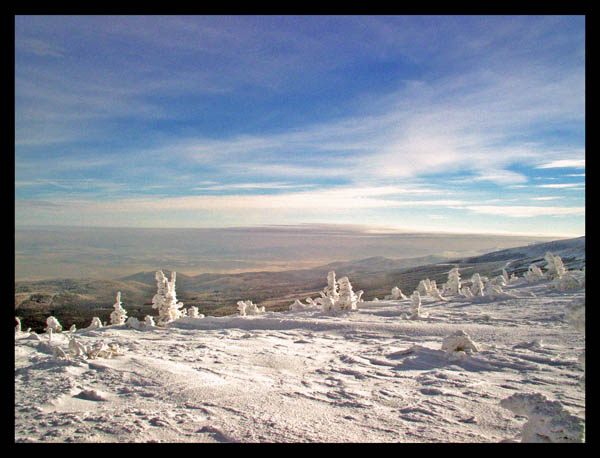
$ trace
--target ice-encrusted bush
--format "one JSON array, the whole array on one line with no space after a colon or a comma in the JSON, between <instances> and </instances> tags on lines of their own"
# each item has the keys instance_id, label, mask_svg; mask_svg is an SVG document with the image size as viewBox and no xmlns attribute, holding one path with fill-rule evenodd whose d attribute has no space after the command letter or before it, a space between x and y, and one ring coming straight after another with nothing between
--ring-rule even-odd
<instances>
[{"instance_id":1,"label":"ice-encrusted bush","mask_svg":"<svg viewBox=\"0 0 600 458\"><path fill-rule=\"evenodd\" d=\"M474 273L471 279L471 283L472 283L470 290L473 296L483 296L484 294L484 285L483 280L479 273Z\"/></svg>"},{"instance_id":2,"label":"ice-encrusted bush","mask_svg":"<svg viewBox=\"0 0 600 458\"><path fill-rule=\"evenodd\" d=\"M465 360L471 353L479 351L477 347L468 334L462 330L457 330L457 331L443 339L441 349L446 352L446 356L452 361L460 361Z\"/></svg>"},{"instance_id":3,"label":"ice-encrusted bush","mask_svg":"<svg viewBox=\"0 0 600 458\"><path fill-rule=\"evenodd\" d=\"M176 278L176 272L171 272L171 278L170 282L161 270L160 270L155 273L155 277L157 284L157 291L152 300L152 308L158 309L158 325L162 326L183 316L183 312L180 310L184 304L177 301L175 286Z\"/></svg>"},{"instance_id":4,"label":"ice-encrusted bush","mask_svg":"<svg viewBox=\"0 0 600 458\"><path fill-rule=\"evenodd\" d=\"M417 287L417 290L421 296L425 296L430 294L432 288L431 281L428 279L422 279L419 283Z\"/></svg>"},{"instance_id":5,"label":"ice-encrusted bush","mask_svg":"<svg viewBox=\"0 0 600 458\"><path fill-rule=\"evenodd\" d=\"M411 296L411 315L407 318L413 320L417 320L423 318L425 318L429 315L422 313L421 308L421 296L418 290L415 290Z\"/></svg>"},{"instance_id":6,"label":"ice-encrusted bush","mask_svg":"<svg viewBox=\"0 0 600 458\"><path fill-rule=\"evenodd\" d=\"M390 295L386 295L384 299L389 300L403 300L407 299L407 296L403 294L400 288L396 286L392 288L391 293Z\"/></svg>"},{"instance_id":7,"label":"ice-encrusted bush","mask_svg":"<svg viewBox=\"0 0 600 458\"><path fill-rule=\"evenodd\" d=\"M460 289L459 293L460 295L465 297L469 299L474 297L472 292L471 291L470 287L466 286L464 286Z\"/></svg>"},{"instance_id":8,"label":"ice-encrusted bush","mask_svg":"<svg viewBox=\"0 0 600 458\"><path fill-rule=\"evenodd\" d=\"M518 279L518 278L515 273L514 273L509 276L508 272L503 267L502 272L502 276L504 280L505 285L502 286L510 285L508 284L513 283Z\"/></svg>"},{"instance_id":9,"label":"ice-encrusted bush","mask_svg":"<svg viewBox=\"0 0 600 458\"><path fill-rule=\"evenodd\" d=\"M250 300L245 301L239 301L237 302L239 314L241 316L253 315L265 312L265 306L259 307Z\"/></svg>"},{"instance_id":10,"label":"ice-encrusted bush","mask_svg":"<svg viewBox=\"0 0 600 458\"><path fill-rule=\"evenodd\" d=\"M306 304L302 303L300 300L296 299L293 304L290 305L289 310L292 311L298 311L310 309L318 308L318 304L317 304L309 297L310 298L306 298Z\"/></svg>"},{"instance_id":11,"label":"ice-encrusted bush","mask_svg":"<svg viewBox=\"0 0 600 458\"><path fill-rule=\"evenodd\" d=\"M447 282L443 286L441 294L444 295L459 295L461 288L461 279L458 267L455 267L450 270L448 274L448 278Z\"/></svg>"},{"instance_id":12,"label":"ice-encrusted bush","mask_svg":"<svg viewBox=\"0 0 600 458\"><path fill-rule=\"evenodd\" d=\"M525 278L527 282L532 283L540 281L544 279L544 275L540 268L535 264L531 264L528 268L528 271L524 273L524 278Z\"/></svg>"},{"instance_id":13,"label":"ice-encrusted bush","mask_svg":"<svg viewBox=\"0 0 600 458\"><path fill-rule=\"evenodd\" d=\"M88 329L89 330L102 328L103 326L103 325L99 317L93 317L91 324L85 329Z\"/></svg>"},{"instance_id":14,"label":"ice-encrusted bush","mask_svg":"<svg viewBox=\"0 0 600 458\"><path fill-rule=\"evenodd\" d=\"M348 278L343 276L339 281L339 297L337 302L334 307L341 310L356 310L359 299L358 295L354 293L354 292Z\"/></svg>"},{"instance_id":15,"label":"ice-encrusted bush","mask_svg":"<svg viewBox=\"0 0 600 458\"><path fill-rule=\"evenodd\" d=\"M146 315L144 321L143 325L146 327L155 327L156 325L153 316L149 315Z\"/></svg>"},{"instance_id":16,"label":"ice-encrusted bush","mask_svg":"<svg viewBox=\"0 0 600 458\"><path fill-rule=\"evenodd\" d=\"M429 295L435 299L437 300L444 301L448 301L449 299L442 296L434 280L431 283L431 287Z\"/></svg>"},{"instance_id":17,"label":"ice-encrusted bush","mask_svg":"<svg viewBox=\"0 0 600 458\"><path fill-rule=\"evenodd\" d=\"M585 429L584 422L581 418L569 414L558 401L550 401L543 395L539 393L516 393L500 401L500 405L518 415L527 417L527 421L523 426L521 434L521 442L530 443L572 443L583 442Z\"/></svg>"},{"instance_id":18,"label":"ice-encrusted bush","mask_svg":"<svg viewBox=\"0 0 600 458\"><path fill-rule=\"evenodd\" d=\"M77 340L77 339L73 337L69 337L69 342L68 347L69 351L74 355L72 356L87 356L88 352L88 351L87 347Z\"/></svg>"},{"instance_id":19,"label":"ice-encrusted bush","mask_svg":"<svg viewBox=\"0 0 600 458\"><path fill-rule=\"evenodd\" d=\"M134 317L129 317L125 323L126 327L134 329L139 330L141 329L142 325L138 319Z\"/></svg>"},{"instance_id":20,"label":"ice-encrusted bush","mask_svg":"<svg viewBox=\"0 0 600 458\"><path fill-rule=\"evenodd\" d=\"M114 311L110 314L111 325L122 325L126 322L127 314L126 310L122 307L121 298L121 294L120 290L117 294L115 304L113 305Z\"/></svg>"},{"instance_id":21,"label":"ice-encrusted bush","mask_svg":"<svg viewBox=\"0 0 600 458\"><path fill-rule=\"evenodd\" d=\"M555 255L548 250L544 258L547 261L545 277L546 278L551 280L555 278L560 277L565 274L566 270L560 256Z\"/></svg>"},{"instance_id":22,"label":"ice-encrusted bush","mask_svg":"<svg viewBox=\"0 0 600 458\"><path fill-rule=\"evenodd\" d=\"M52 332L59 332L62 330L62 326L57 319L53 316L49 316L46 321L47 326L45 329L46 332L50 334L52 330Z\"/></svg>"},{"instance_id":23,"label":"ice-encrusted bush","mask_svg":"<svg viewBox=\"0 0 600 458\"><path fill-rule=\"evenodd\" d=\"M193 306L188 309L188 314L186 315L192 318L204 318L205 316L204 314L200 314L198 308L195 306Z\"/></svg>"},{"instance_id":24,"label":"ice-encrusted bush","mask_svg":"<svg viewBox=\"0 0 600 458\"><path fill-rule=\"evenodd\" d=\"M89 359L104 358L111 358L121 355L119 345L114 343L107 344L104 342L100 342L92 347L87 347L87 356Z\"/></svg>"},{"instance_id":25,"label":"ice-encrusted bush","mask_svg":"<svg viewBox=\"0 0 600 458\"><path fill-rule=\"evenodd\" d=\"M552 287L559 291L565 291L577 289L581 288L585 286L585 282L584 278L580 273L572 271L567 271L562 275L554 278L551 284Z\"/></svg>"},{"instance_id":26,"label":"ice-encrusted bush","mask_svg":"<svg viewBox=\"0 0 600 458\"><path fill-rule=\"evenodd\" d=\"M315 300L308 298L305 300L311 305L316 304L323 311L346 310L356 310L358 302L362 302L361 297L364 291L360 290L357 294L353 291L351 283L347 277L343 277L338 281L336 281L335 271L329 271L327 277L328 285L320 293L321 296Z\"/></svg>"},{"instance_id":27,"label":"ice-encrusted bush","mask_svg":"<svg viewBox=\"0 0 600 458\"><path fill-rule=\"evenodd\" d=\"M488 297L493 300L499 297L505 296L507 295L503 290L501 285L497 284L490 280L485 285L484 291L484 295Z\"/></svg>"}]
</instances>

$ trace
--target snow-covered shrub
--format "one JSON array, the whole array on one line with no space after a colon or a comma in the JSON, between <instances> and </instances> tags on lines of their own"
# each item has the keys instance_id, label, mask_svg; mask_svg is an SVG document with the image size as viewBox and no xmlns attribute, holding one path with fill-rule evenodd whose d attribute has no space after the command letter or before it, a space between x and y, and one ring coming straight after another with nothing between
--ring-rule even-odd
<instances>
[{"instance_id":1,"label":"snow-covered shrub","mask_svg":"<svg viewBox=\"0 0 600 458\"><path fill-rule=\"evenodd\" d=\"M335 271L329 271L327 277L328 285L319 293L322 296L313 301L310 297L305 300L311 306L318 306L322 311L343 310L356 310L358 302L362 302L361 298L364 291L354 292L348 278L343 276L339 281L336 281ZM299 307L295 302L292 306Z\"/></svg>"},{"instance_id":2,"label":"snow-covered shrub","mask_svg":"<svg viewBox=\"0 0 600 458\"><path fill-rule=\"evenodd\" d=\"M466 286L464 286L460 289L459 293L460 295L470 299L474 297L472 292L470 288Z\"/></svg>"},{"instance_id":3,"label":"snow-covered shrub","mask_svg":"<svg viewBox=\"0 0 600 458\"><path fill-rule=\"evenodd\" d=\"M138 330L140 330L142 325L138 319L134 317L129 317L125 323L126 327Z\"/></svg>"},{"instance_id":4,"label":"snow-covered shrub","mask_svg":"<svg viewBox=\"0 0 600 458\"><path fill-rule=\"evenodd\" d=\"M435 281L431 281L431 287L429 295L435 299L438 300L445 301L450 300L444 297L443 297L436 285Z\"/></svg>"},{"instance_id":5,"label":"snow-covered shrub","mask_svg":"<svg viewBox=\"0 0 600 458\"><path fill-rule=\"evenodd\" d=\"M15 317L17 324L15 328L15 333L20 333L21 331L21 322L19 318L20 317Z\"/></svg>"},{"instance_id":6,"label":"snow-covered shrub","mask_svg":"<svg viewBox=\"0 0 600 458\"><path fill-rule=\"evenodd\" d=\"M98 329L103 327L103 325L99 317L93 317L91 324L86 329L90 330L93 329Z\"/></svg>"},{"instance_id":7,"label":"snow-covered shrub","mask_svg":"<svg viewBox=\"0 0 600 458\"><path fill-rule=\"evenodd\" d=\"M501 286L505 286L511 284L509 283L514 283L518 278L515 273L514 273L509 276L508 272L503 267L502 272L502 276L504 280L504 285Z\"/></svg>"},{"instance_id":8,"label":"snow-covered shrub","mask_svg":"<svg viewBox=\"0 0 600 458\"><path fill-rule=\"evenodd\" d=\"M62 330L62 326L59 322L54 316L51 316L47 318L46 322L47 326L45 329L46 332L50 334L52 330L54 332L59 332Z\"/></svg>"},{"instance_id":9,"label":"snow-covered shrub","mask_svg":"<svg viewBox=\"0 0 600 458\"><path fill-rule=\"evenodd\" d=\"M318 305L309 297L310 298L306 298L306 304L302 303L300 300L296 299L293 304L290 305L289 310L292 311L297 311L318 308Z\"/></svg>"},{"instance_id":10,"label":"snow-covered shrub","mask_svg":"<svg viewBox=\"0 0 600 458\"><path fill-rule=\"evenodd\" d=\"M176 272L171 272L171 280L169 281L161 270L156 272L155 277L157 284L157 291L152 300L152 307L159 310L158 325L162 326L183 316L183 312L180 310L184 304L177 301L175 288Z\"/></svg>"},{"instance_id":11,"label":"snow-covered shrub","mask_svg":"<svg viewBox=\"0 0 600 458\"><path fill-rule=\"evenodd\" d=\"M523 426L521 434L521 442L528 443L575 443L584 441L584 423L582 419L568 413L558 401L550 401L543 395L539 393L516 393L500 401L500 405L518 415L527 417L528 421Z\"/></svg>"},{"instance_id":12,"label":"snow-covered shrub","mask_svg":"<svg viewBox=\"0 0 600 458\"><path fill-rule=\"evenodd\" d=\"M460 361L464 360L473 352L477 352L478 348L477 347L468 334L461 330L459 330L443 339L441 349L445 351L448 358L452 361Z\"/></svg>"},{"instance_id":13,"label":"snow-covered shrub","mask_svg":"<svg viewBox=\"0 0 600 458\"><path fill-rule=\"evenodd\" d=\"M486 297L487 296L492 300L506 295L501 286L501 285L497 284L492 281L488 281L485 285L484 293Z\"/></svg>"},{"instance_id":14,"label":"snow-covered shrub","mask_svg":"<svg viewBox=\"0 0 600 458\"><path fill-rule=\"evenodd\" d=\"M149 315L146 315L143 323L145 327L155 327L156 325L153 316Z\"/></svg>"},{"instance_id":15,"label":"snow-covered shrub","mask_svg":"<svg viewBox=\"0 0 600 458\"><path fill-rule=\"evenodd\" d=\"M333 298L334 302L338 299L339 295L339 285L336 281L335 271L330 271L327 276L327 280L328 284L323 290L322 295L324 297L328 297Z\"/></svg>"},{"instance_id":16,"label":"snow-covered shrub","mask_svg":"<svg viewBox=\"0 0 600 458\"><path fill-rule=\"evenodd\" d=\"M393 300L403 300L407 299L407 296L403 294L400 288L396 286L392 288L391 293L391 294L387 296L386 295L384 299Z\"/></svg>"},{"instance_id":17,"label":"snow-covered shrub","mask_svg":"<svg viewBox=\"0 0 600 458\"><path fill-rule=\"evenodd\" d=\"M561 258L548 251L545 256L544 260L545 259L547 263L546 268L545 278L552 280L565 274L566 270L563 263Z\"/></svg>"},{"instance_id":18,"label":"snow-covered shrub","mask_svg":"<svg viewBox=\"0 0 600 458\"><path fill-rule=\"evenodd\" d=\"M484 285L483 280L479 273L474 273L471 279L471 284L472 282L471 288L470 290L473 296L483 296L484 294Z\"/></svg>"},{"instance_id":19,"label":"snow-covered shrub","mask_svg":"<svg viewBox=\"0 0 600 458\"><path fill-rule=\"evenodd\" d=\"M425 296L430 294L432 286L431 283L432 282L428 279L422 279L419 283L417 287L417 290L421 296Z\"/></svg>"},{"instance_id":20,"label":"snow-covered shrub","mask_svg":"<svg viewBox=\"0 0 600 458\"><path fill-rule=\"evenodd\" d=\"M87 347L87 357L90 359L95 359L100 357L107 358L112 358L116 356L120 356L119 345L114 343L108 344L104 342L100 342L92 347Z\"/></svg>"},{"instance_id":21,"label":"snow-covered shrub","mask_svg":"<svg viewBox=\"0 0 600 458\"><path fill-rule=\"evenodd\" d=\"M116 301L113 306L114 310L110 315L111 325L122 325L126 322L127 314L126 310L122 307L121 298L121 294L122 293L118 292L116 297Z\"/></svg>"},{"instance_id":22,"label":"snow-covered shrub","mask_svg":"<svg viewBox=\"0 0 600 458\"><path fill-rule=\"evenodd\" d=\"M448 280L443 286L441 294L444 295L459 295L461 288L461 279L458 267L454 267L449 271L448 276Z\"/></svg>"},{"instance_id":23,"label":"snow-covered shrub","mask_svg":"<svg viewBox=\"0 0 600 458\"><path fill-rule=\"evenodd\" d=\"M83 346L83 344L73 337L69 337L69 343L68 348L71 353L75 356L87 356L88 352L88 350L84 344Z\"/></svg>"},{"instance_id":24,"label":"snow-covered shrub","mask_svg":"<svg viewBox=\"0 0 600 458\"><path fill-rule=\"evenodd\" d=\"M564 291L582 288L584 286L580 278L572 271L568 271L559 277L555 277L551 285L551 286L559 291Z\"/></svg>"},{"instance_id":25,"label":"snow-covered shrub","mask_svg":"<svg viewBox=\"0 0 600 458\"><path fill-rule=\"evenodd\" d=\"M237 303L240 316L253 315L266 312L264 306L259 307L250 300L245 301L238 301Z\"/></svg>"},{"instance_id":26,"label":"snow-covered shrub","mask_svg":"<svg viewBox=\"0 0 600 458\"><path fill-rule=\"evenodd\" d=\"M335 308L341 310L356 310L359 298L353 291L351 284L347 277L343 277L338 281L339 285L339 295L337 303L334 304Z\"/></svg>"},{"instance_id":27,"label":"snow-covered shrub","mask_svg":"<svg viewBox=\"0 0 600 458\"><path fill-rule=\"evenodd\" d=\"M74 324L73 323L69 329L69 332L72 333L76 332L77 328L76 330L76 325Z\"/></svg>"},{"instance_id":28,"label":"snow-covered shrub","mask_svg":"<svg viewBox=\"0 0 600 458\"><path fill-rule=\"evenodd\" d=\"M544 275L540 268L535 264L531 264L528 269L528 271L524 274L524 278L528 281L526 282L532 283L537 282L543 279L544 279Z\"/></svg>"},{"instance_id":29,"label":"snow-covered shrub","mask_svg":"<svg viewBox=\"0 0 600 458\"><path fill-rule=\"evenodd\" d=\"M421 310L421 296L418 290L415 290L411 296L411 314L408 319L412 320L416 320L427 317L427 314L423 314Z\"/></svg>"},{"instance_id":30,"label":"snow-covered shrub","mask_svg":"<svg viewBox=\"0 0 600 458\"><path fill-rule=\"evenodd\" d=\"M336 280L335 271L329 271L327 277L327 285L320 293L321 297L316 299L314 302L318 304L323 311L333 310L337 301L339 300L339 285Z\"/></svg>"},{"instance_id":31,"label":"snow-covered shrub","mask_svg":"<svg viewBox=\"0 0 600 458\"><path fill-rule=\"evenodd\" d=\"M204 314L200 314L198 308L195 306L193 306L188 309L187 316L191 317L192 318L204 318L205 316Z\"/></svg>"}]
</instances>

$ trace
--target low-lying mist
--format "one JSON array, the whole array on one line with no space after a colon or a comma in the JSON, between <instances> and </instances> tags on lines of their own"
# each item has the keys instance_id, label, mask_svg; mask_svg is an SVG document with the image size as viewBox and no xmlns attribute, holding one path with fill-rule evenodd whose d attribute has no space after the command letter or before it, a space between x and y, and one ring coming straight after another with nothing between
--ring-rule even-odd
<instances>
[{"instance_id":1,"label":"low-lying mist","mask_svg":"<svg viewBox=\"0 0 600 458\"><path fill-rule=\"evenodd\" d=\"M470 256L496 250L553 240L547 237L514 236L485 234L405 233L370 228L365 226L301 225L297 226L273 226L242 228L196 228L176 229L59 227L19 228L15 229L15 280L36 280L66 278L102 278L111 279L138 272L154 270L161 268L178 271L190 275L205 273L234 273L254 271L274 271L309 268L337 261L347 261L379 256L395 259L409 258L433 255L452 257Z\"/></svg>"}]
</instances>

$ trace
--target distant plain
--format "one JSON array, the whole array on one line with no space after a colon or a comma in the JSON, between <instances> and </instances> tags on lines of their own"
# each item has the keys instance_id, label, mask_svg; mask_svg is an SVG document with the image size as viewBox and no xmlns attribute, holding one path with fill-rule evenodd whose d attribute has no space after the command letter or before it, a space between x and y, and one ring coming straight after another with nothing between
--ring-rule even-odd
<instances>
[{"instance_id":1,"label":"distant plain","mask_svg":"<svg viewBox=\"0 0 600 458\"><path fill-rule=\"evenodd\" d=\"M206 273L237 273L257 271L279 271L310 268L333 262L348 261L380 256L393 259L412 258L433 255L444 257L464 257L533 243L550 241L556 238L482 234L412 233L358 226L305 225L301 226L275 226L240 228L159 229L57 227L15 228L15 281L29 281L72 278L115 279L140 272L162 269L174 270L191 276Z\"/></svg>"}]
</instances>

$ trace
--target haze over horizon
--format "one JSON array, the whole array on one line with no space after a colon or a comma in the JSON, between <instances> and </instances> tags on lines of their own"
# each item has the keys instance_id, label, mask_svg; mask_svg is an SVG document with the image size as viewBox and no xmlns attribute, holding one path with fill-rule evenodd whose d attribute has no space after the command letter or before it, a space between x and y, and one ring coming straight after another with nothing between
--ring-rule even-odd
<instances>
[{"instance_id":1,"label":"haze over horizon","mask_svg":"<svg viewBox=\"0 0 600 458\"><path fill-rule=\"evenodd\" d=\"M351 224L418 232L488 233L577 237L585 234L585 16L20 16L15 16L15 226L152 227L259 227L272 225Z\"/></svg>"},{"instance_id":2,"label":"haze over horizon","mask_svg":"<svg viewBox=\"0 0 600 458\"><path fill-rule=\"evenodd\" d=\"M374 230L364 226L300 225L245 228L104 228L100 227L76 228L64 228L52 227L15 230L15 280L42 280L62 278L83 278L112 279L140 272L161 269L174 270L187 275L196 275L202 273L234 273L307 269L331 263L381 257L392 259L402 259L435 256L439 259L464 257L552 240L556 238L489 234L418 233Z\"/></svg>"}]
</instances>

